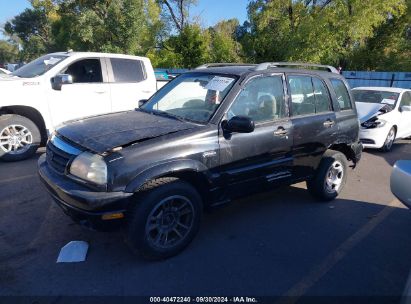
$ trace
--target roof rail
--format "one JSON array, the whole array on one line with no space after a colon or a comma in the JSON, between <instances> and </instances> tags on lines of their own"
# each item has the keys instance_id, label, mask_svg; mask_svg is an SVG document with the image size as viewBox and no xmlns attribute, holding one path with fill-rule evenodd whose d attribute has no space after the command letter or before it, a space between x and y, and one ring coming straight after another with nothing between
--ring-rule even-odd
<instances>
[{"instance_id":1,"label":"roof rail","mask_svg":"<svg viewBox=\"0 0 411 304\"><path fill-rule=\"evenodd\" d=\"M255 69L256 71L265 70L270 68L281 67L293 66L308 67L312 67L324 69L332 73L340 74L338 70L335 67L327 65L314 64L306 63L286 62L266 62L264 63L258 64Z\"/></svg>"},{"instance_id":2,"label":"roof rail","mask_svg":"<svg viewBox=\"0 0 411 304\"><path fill-rule=\"evenodd\" d=\"M199 66L195 68L195 70L199 69L203 69L215 67L219 67L234 66L257 66L254 64L236 63L208 63Z\"/></svg>"}]
</instances>

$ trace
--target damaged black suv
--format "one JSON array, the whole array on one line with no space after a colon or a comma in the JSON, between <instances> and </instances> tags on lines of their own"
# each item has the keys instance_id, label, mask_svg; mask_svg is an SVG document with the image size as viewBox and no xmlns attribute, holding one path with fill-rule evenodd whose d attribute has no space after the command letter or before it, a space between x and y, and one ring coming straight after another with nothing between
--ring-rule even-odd
<instances>
[{"instance_id":1,"label":"damaged black suv","mask_svg":"<svg viewBox=\"0 0 411 304\"><path fill-rule=\"evenodd\" d=\"M72 121L61 126L48 141L46 154L39 159L39 175L57 204L78 223L104 230L109 223L124 223L126 240L131 248L148 258L165 258L176 254L188 245L198 231L203 209L226 203L235 198L282 185L305 181L309 192L320 200L332 200L340 193L346 181L349 161L355 167L361 156L362 146L359 142L359 124L355 107L345 80L333 67L304 64L282 63L264 63L259 65L233 64L208 64L181 75L168 84L147 101L141 101L140 108L130 111L97 116Z\"/></svg>"}]
</instances>

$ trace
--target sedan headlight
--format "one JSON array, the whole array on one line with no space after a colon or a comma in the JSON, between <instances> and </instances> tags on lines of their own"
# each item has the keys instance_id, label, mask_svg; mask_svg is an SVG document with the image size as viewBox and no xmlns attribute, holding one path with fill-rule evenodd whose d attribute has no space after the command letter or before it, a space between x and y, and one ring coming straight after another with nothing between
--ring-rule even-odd
<instances>
[{"instance_id":1,"label":"sedan headlight","mask_svg":"<svg viewBox=\"0 0 411 304\"><path fill-rule=\"evenodd\" d=\"M83 152L76 157L72 163L69 170L71 174L84 180L92 182L99 185L103 185L107 183L107 166L105 162L101 156L87 152Z\"/></svg>"},{"instance_id":2,"label":"sedan headlight","mask_svg":"<svg viewBox=\"0 0 411 304\"><path fill-rule=\"evenodd\" d=\"M361 126L368 129L375 128L379 128L384 126L387 122L385 120L374 118L371 119L361 124Z\"/></svg>"}]
</instances>

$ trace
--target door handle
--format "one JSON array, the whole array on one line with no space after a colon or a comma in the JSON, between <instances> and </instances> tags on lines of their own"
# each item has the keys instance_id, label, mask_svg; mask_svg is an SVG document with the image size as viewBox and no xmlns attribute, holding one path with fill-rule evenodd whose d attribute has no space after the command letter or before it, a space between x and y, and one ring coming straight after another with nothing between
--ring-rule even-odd
<instances>
[{"instance_id":1,"label":"door handle","mask_svg":"<svg viewBox=\"0 0 411 304\"><path fill-rule=\"evenodd\" d=\"M286 136L288 134L287 129L286 131L283 127L279 127L274 133L274 136Z\"/></svg>"},{"instance_id":2,"label":"door handle","mask_svg":"<svg viewBox=\"0 0 411 304\"><path fill-rule=\"evenodd\" d=\"M327 120L323 123L324 126L328 128L334 126L335 124L335 122L329 119Z\"/></svg>"},{"instance_id":3,"label":"door handle","mask_svg":"<svg viewBox=\"0 0 411 304\"><path fill-rule=\"evenodd\" d=\"M96 94L103 94L107 93L107 91L95 91Z\"/></svg>"}]
</instances>

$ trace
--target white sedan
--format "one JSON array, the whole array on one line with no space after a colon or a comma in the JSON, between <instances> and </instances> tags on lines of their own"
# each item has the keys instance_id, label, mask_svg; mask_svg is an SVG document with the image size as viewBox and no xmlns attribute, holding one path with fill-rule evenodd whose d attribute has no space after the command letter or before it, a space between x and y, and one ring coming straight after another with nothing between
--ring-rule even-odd
<instances>
[{"instance_id":1,"label":"white sedan","mask_svg":"<svg viewBox=\"0 0 411 304\"><path fill-rule=\"evenodd\" d=\"M402 138L406 138L411 136L411 90L398 88L384 87L359 87L353 89L352 92L355 102L361 126L360 131L360 139L365 148L378 148L384 151L390 151L395 140Z\"/></svg>"}]
</instances>

